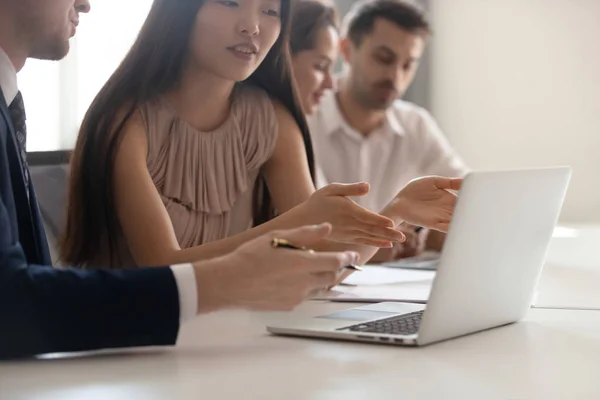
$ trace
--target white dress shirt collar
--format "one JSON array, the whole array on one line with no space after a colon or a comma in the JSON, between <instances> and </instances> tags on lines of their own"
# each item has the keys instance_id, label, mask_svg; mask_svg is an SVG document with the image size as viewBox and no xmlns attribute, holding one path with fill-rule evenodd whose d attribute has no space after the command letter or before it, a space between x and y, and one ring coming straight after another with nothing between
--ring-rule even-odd
<instances>
[{"instance_id":1,"label":"white dress shirt collar","mask_svg":"<svg viewBox=\"0 0 600 400\"><path fill-rule=\"evenodd\" d=\"M0 47L0 88L4 95L7 105L10 105L18 93L17 77L17 73L14 67L7 54Z\"/></svg>"},{"instance_id":2,"label":"white dress shirt collar","mask_svg":"<svg viewBox=\"0 0 600 400\"><path fill-rule=\"evenodd\" d=\"M347 134L365 139L364 137L348 124L341 111L337 99L337 92L330 90L323 96L323 101L320 107L320 113L323 117L322 122L323 132L328 135L341 131ZM386 112L386 116L383 127L378 128L383 132L403 136L406 134L406 130L394 112L391 106Z\"/></svg>"}]
</instances>

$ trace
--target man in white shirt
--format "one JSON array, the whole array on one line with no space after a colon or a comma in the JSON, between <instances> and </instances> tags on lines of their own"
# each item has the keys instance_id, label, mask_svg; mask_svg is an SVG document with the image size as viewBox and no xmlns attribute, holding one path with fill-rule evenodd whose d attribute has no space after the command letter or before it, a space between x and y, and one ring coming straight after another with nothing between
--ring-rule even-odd
<instances>
[{"instance_id":1,"label":"man in white shirt","mask_svg":"<svg viewBox=\"0 0 600 400\"><path fill-rule=\"evenodd\" d=\"M318 168L317 183L321 187L332 182L346 183L364 181L372 186L367 195L353 200L370 210L379 210L409 182L418 177L432 175L459 177L467 172L466 166L450 145L431 115L424 109L407 101L399 100L413 80L431 30L422 11L410 3L400 0L374 0L357 3L343 20L340 45L344 63L344 71L335 90L327 93L318 111L308 119ZM424 249L427 239L431 248L439 249L443 242L443 235L422 230L417 234L418 228L403 226L408 240L392 249L383 249L374 257L373 261L385 261L415 255Z\"/></svg>"},{"instance_id":2,"label":"man in white shirt","mask_svg":"<svg viewBox=\"0 0 600 400\"><path fill-rule=\"evenodd\" d=\"M336 281L344 265L356 263L358 256L355 252L333 253L316 253L272 248L271 239L283 237L299 246L309 246L325 238L331 230L330 225L302 228L290 231L268 234L243 245L228 255L211 260L190 264L119 271L84 271L52 267L40 214L28 170L25 149L26 131L24 102L17 86L17 73L29 58L60 60L69 52L69 40L75 33L80 13L87 13L91 7L87 0L0 0L0 358L30 356L44 353L84 351L106 348L171 345L176 341L180 323L200 314L227 308L243 308L269 310L287 310L300 303L315 289L325 288Z\"/></svg>"}]
</instances>

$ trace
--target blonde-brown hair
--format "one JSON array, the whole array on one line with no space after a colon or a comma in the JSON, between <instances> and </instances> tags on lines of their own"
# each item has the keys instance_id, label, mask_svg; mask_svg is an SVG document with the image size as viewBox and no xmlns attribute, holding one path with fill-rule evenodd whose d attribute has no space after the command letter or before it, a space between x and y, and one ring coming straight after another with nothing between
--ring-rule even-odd
<instances>
[{"instance_id":1,"label":"blonde-brown hair","mask_svg":"<svg viewBox=\"0 0 600 400\"><path fill-rule=\"evenodd\" d=\"M335 6L332 2L323 0L297 0L293 8L290 29L290 50L292 55L302 51L314 49L316 45L316 39L320 31L329 27L332 27L337 30L339 29L338 15Z\"/></svg>"}]
</instances>

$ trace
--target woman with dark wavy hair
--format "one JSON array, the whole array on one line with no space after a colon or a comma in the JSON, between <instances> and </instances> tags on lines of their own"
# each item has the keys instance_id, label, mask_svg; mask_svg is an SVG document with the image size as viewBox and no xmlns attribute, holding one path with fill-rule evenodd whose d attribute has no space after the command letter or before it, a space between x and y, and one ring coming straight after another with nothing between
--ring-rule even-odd
<instances>
[{"instance_id":1,"label":"woman with dark wavy hair","mask_svg":"<svg viewBox=\"0 0 600 400\"><path fill-rule=\"evenodd\" d=\"M368 212L347 198L367 193L368 184L332 185L315 192L313 181L313 154L307 126L292 85L288 37L292 1L287 0L156 0L133 47L94 100L84 119L72 158L67 226L62 249L63 261L83 267L108 266L112 268L125 268L140 265L169 265L221 256L259 235L273 230L329 221L334 228L327 242L315 244L317 250L357 249L364 263L379 248L404 238L393 226L401 220L410 218L417 224L445 229L453 208L455 197L445 190L458 182L450 180L430 178L414 183L399 195L380 215ZM280 215L273 219L275 209Z\"/></svg>"}]
</instances>

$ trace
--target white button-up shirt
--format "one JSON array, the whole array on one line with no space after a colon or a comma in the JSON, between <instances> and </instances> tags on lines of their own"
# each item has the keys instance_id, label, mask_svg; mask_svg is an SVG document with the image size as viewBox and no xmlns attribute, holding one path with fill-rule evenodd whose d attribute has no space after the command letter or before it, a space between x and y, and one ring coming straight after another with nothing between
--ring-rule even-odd
<instances>
[{"instance_id":1,"label":"white button-up shirt","mask_svg":"<svg viewBox=\"0 0 600 400\"><path fill-rule=\"evenodd\" d=\"M0 90L1 88L7 105L10 105L18 93L17 78L17 74L15 69L12 63L9 58L4 51L0 47Z\"/></svg>"},{"instance_id":2,"label":"white button-up shirt","mask_svg":"<svg viewBox=\"0 0 600 400\"><path fill-rule=\"evenodd\" d=\"M195 272L192 264L171 265L171 269L174 275L178 290L180 309L180 321L183 322L195 317L197 310L197 297L198 295L196 287ZM6 53L0 47L0 89L2 90L5 100L8 106L12 102L18 93L17 78L17 73L12 63Z\"/></svg>"},{"instance_id":3,"label":"white button-up shirt","mask_svg":"<svg viewBox=\"0 0 600 400\"><path fill-rule=\"evenodd\" d=\"M370 183L372 189L365 197L353 198L357 203L370 210L378 212L411 180L422 176L433 175L452 177L462 177L467 173L467 167L452 148L431 115L424 109L409 102L398 100L387 110L384 123L366 137L348 125L339 108L334 90L329 92L325 96L319 110L308 119L317 165L317 186L321 187L331 183L349 183L362 181Z\"/></svg>"}]
</instances>

